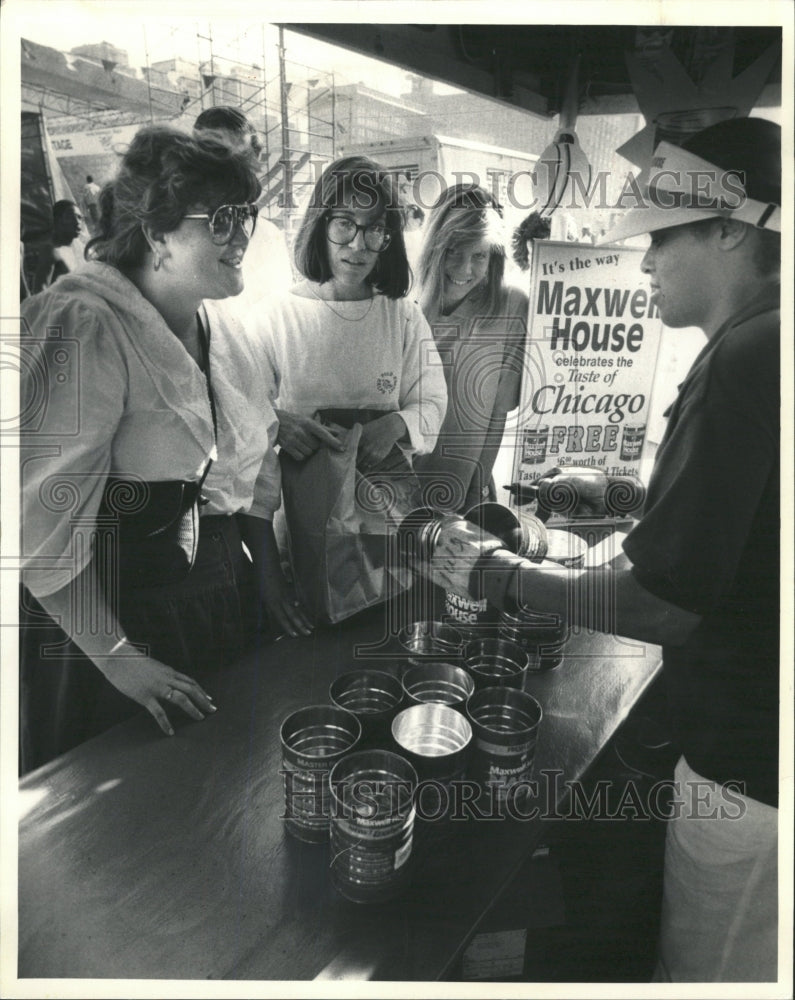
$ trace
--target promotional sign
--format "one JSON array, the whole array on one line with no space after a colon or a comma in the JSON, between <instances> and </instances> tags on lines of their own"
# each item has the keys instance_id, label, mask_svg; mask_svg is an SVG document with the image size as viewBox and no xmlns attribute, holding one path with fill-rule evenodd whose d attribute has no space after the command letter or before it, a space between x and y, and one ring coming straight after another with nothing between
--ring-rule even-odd
<instances>
[{"instance_id":1,"label":"promotional sign","mask_svg":"<svg viewBox=\"0 0 795 1000\"><path fill-rule=\"evenodd\" d=\"M603 248L566 242L536 241L533 252L529 315L512 483L531 483L558 464L594 466L612 476L638 476L662 327L658 309L650 294L648 278L640 269L644 250L614 246Z\"/></svg>"},{"instance_id":2,"label":"promotional sign","mask_svg":"<svg viewBox=\"0 0 795 1000\"><path fill-rule=\"evenodd\" d=\"M120 154L124 153L132 138L141 127L140 123L87 131L56 135L51 137L52 148L57 157L96 156L115 153Z\"/></svg>"}]
</instances>

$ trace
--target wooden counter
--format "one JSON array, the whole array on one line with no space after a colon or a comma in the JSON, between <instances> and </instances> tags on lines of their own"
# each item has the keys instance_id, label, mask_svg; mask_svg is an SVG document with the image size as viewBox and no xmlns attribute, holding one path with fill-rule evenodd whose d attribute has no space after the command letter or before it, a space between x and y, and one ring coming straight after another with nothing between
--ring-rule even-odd
<instances>
[{"instance_id":1,"label":"wooden counter","mask_svg":"<svg viewBox=\"0 0 795 1000\"><path fill-rule=\"evenodd\" d=\"M211 689L219 711L201 723L180 722L175 738L161 737L150 717L140 717L76 749L26 777L20 784L19 885L19 977L42 977L307 980L317 978L428 980L443 978L470 938L487 908L533 850L543 832L543 820L424 823L415 848L417 862L409 891L397 901L372 907L353 904L336 894L328 879L328 847L301 844L284 834L279 723L302 705L327 702L327 686L335 676L365 663L398 672L401 656L381 614L372 614L305 639L283 640L251 654ZM541 701L545 712L536 758L536 776L546 772L559 800L566 782L582 775L660 668L659 650L620 638L572 635L564 663L555 670L528 678L527 689Z\"/></svg>"}]
</instances>

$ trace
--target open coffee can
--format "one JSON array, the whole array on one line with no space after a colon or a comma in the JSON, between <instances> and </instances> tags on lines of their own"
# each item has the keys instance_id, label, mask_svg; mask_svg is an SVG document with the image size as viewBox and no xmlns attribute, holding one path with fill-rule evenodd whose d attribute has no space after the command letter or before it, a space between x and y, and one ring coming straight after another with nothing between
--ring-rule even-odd
<instances>
[{"instance_id":1,"label":"open coffee can","mask_svg":"<svg viewBox=\"0 0 795 1000\"><path fill-rule=\"evenodd\" d=\"M354 714L336 706L314 705L297 710L285 719L280 730L282 749L282 769L285 791L285 811L283 816L286 830L297 839L313 843L320 843L328 839L329 827L329 773L334 764L354 748L361 736L361 725Z\"/></svg>"},{"instance_id":2,"label":"open coffee can","mask_svg":"<svg viewBox=\"0 0 795 1000\"><path fill-rule=\"evenodd\" d=\"M462 655L464 640L462 633L454 626L434 620L413 622L403 627L398 634L398 641L407 653L408 662L420 664L432 660L454 661Z\"/></svg>"},{"instance_id":3,"label":"open coffee can","mask_svg":"<svg viewBox=\"0 0 795 1000\"><path fill-rule=\"evenodd\" d=\"M439 703L426 703L412 706L401 711L392 722L392 735L399 753L412 763L420 779L416 801L419 819L434 823L449 816L451 783L462 779L465 773L472 736L472 727L463 712Z\"/></svg>"},{"instance_id":4,"label":"open coffee can","mask_svg":"<svg viewBox=\"0 0 795 1000\"><path fill-rule=\"evenodd\" d=\"M492 687L476 691L467 704L467 714L473 728L473 744L467 773L485 789L493 791L498 802L504 802L512 787L529 779L532 773L538 732L543 715L541 704L528 693L507 687Z\"/></svg>"},{"instance_id":5,"label":"open coffee can","mask_svg":"<svg viewBox=\"0 0 795 1000\"><path fill-rule=\"evenodd\" d=\"M446 781L460 776L463 772L467 753L472 737L472 729L465 715L446 705L435 703L427 703L412 706L401 711L392 722L392 736L399 749L414 765L421 779L435 779Z\"/></svg>"},{"instance_id":6,"label":"open coffee can","mask_svg":"<svg viewBox=\"0 0 795 1000\"><path fill-rule=\"evenodd\" d=\"M517 688L523 688L531 657L522 646L506 639L487 639L475 639L465 646L464 666L474 679L476 689L494 686L507 686Z\"/></svg>"},{"instance_id":7,"label":"open coffee can","mask_svg":"<svg viewBox=\"0 0 795 1000\"><path fill-rule=\"evenodd\" d=\"M391 720L400 708L404 695L403 687L396 677L384 671L363 669L344 673L336 678L329 687L329 697L334 704L356 715L362 727L362 740L388 737Z\"/></svg>"},{"instance_id":8,"label":"open coffee can","mask_svg":"<svg viewBox=\"0 0 795 1000\"><path fill-rule=\"evenodd\" d=\"M461 667L453 664L441 662L432 662L408 668L402 677L402 685L407 699L414 704L439 703L453 707L463 706L474 690L475 686L471 675Z\"/></svg>"}]
</instances>

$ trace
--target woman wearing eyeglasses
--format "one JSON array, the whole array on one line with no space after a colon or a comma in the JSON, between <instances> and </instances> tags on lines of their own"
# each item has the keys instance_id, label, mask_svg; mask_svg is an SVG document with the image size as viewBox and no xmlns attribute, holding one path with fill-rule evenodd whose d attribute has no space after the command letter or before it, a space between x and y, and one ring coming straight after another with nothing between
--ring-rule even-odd
<instances>
[{"instance_id":1,"label":"woman wearing eyeglasses","mask_svg":"<svg viewBox=\"0 0 795 1000\"><path fill-rule=\"evenodd\" d=\"M240 330L210 302L239 294L243 285L241 266L255 222L260 185L246 157L164 126L139 130L120 164L117 176L101 193L98 233L87 249L88 262L22 306L30 347L22 377L22 448L21 773L27 772L144 706L165 733L174 734L166 709L176 708L197 721L216 709L204 685L214 670L237 657L256 624L255 589L241 542L258 475L268 482L276 425L265 377Z\"/></svg>"},{"instance_id":2,"label":"woman wearing eyeglasses","mask_svg":"<svg viewBox=\"0 0 795 1000\"><path fill-rule=\"evenodd\" d=\"M458 184L445 190L429 214L418 265L419 302L430 325L445 368L449 397L447 412L435 449L416 463L444 505L461 512L494 496L492 472L504 433L507 414L518 406L528 305L526 294L504 283L505 237L500 207L488 192L476 185Z\"/></svg>"},{"instance_id":3,"label":"woman wearing eyeglasses","mask_svg":"<svg viewBox=\"0 0 795 1000\"><path fill-rule=\"evenodd\" d=\"M363 425L356 465L365 471L380 464L399 443L409 455L432 450L446 407L444 375L428 325L416 304L406 297L411 280L402 231L402 210L390 177L374 161L354 155L332 163L318 179L297 234L294 264L304 279L264 311L252 317L252 325L265 342L277 389L280 445L292 458L302 461L321 447L341 448L340 440L322 421L324 411L357 411Z\"/></svg>"},{"instance_id":4,"label":"woman wearing eyeglasses","mask_svg":"<svg viewBox=\"0 0 795 1000\"><path fill-rule=\"evenodd\" d=\"M359 452L361 466L377 464L399 440L421 453L433 447L447 400L440 368L421 361L422 346L431 334L419 310L405 297L411 281L403 237L401 210L390 177L368 158L355 156L333 162L318 179L295 241L295 265L305 278L260 319L268 335L278 387L279 444L294 458L304 459L322 445L338 447L337 439L312 416L322 408L371 408L384 414L364 427Z\"/></svg>"}]
</instances>

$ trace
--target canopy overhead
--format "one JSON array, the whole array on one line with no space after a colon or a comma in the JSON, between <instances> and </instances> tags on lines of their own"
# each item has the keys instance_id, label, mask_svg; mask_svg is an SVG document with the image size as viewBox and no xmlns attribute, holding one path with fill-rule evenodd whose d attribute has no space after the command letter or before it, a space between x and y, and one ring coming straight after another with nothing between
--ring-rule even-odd
<instances>
[{"instance_id":1,"label":"canopy overhead","mask_svg":"<svg viewBox=\"0 0 795 1000\"><path fill-rule=\"evenodd\" d=\"M725 86L782 41L779 27L674 27L666 26L493 24L489 25L304 23L287 25L291 30L380 59L447 84L498 99L542 117L552 117L562 110L570 68L578 53L581 57L579 80L579 114L638 113L639 108L632 77L634 67L653 69L660 58L673 55L694 87L712 90L717 82ZM778 52L758 103L772 107L781 103L781 58ZM674 81L662 80L663 87L669 91Z\"/></svg>"}]
</instances>

